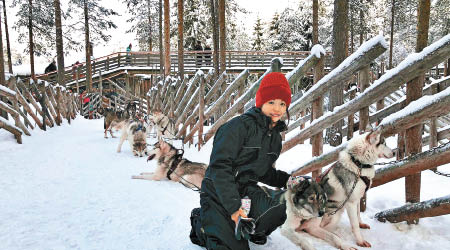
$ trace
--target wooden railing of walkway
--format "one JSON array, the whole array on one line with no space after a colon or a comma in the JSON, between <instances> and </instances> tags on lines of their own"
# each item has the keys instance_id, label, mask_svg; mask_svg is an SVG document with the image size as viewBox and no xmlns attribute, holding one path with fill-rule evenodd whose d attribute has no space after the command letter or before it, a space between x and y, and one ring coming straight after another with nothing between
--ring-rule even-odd
<instances>
[{"instance_id":1,"label":"wooden railing of walkway","mask_svg":"<svg viewBox=\"0 0 450 250\"><path fill-rule=\"evenodd\" d=\"M160 63L159 52L132 52L128 54L125 52L118 52L92 60L92 70L93 78L99 77L99 74L107 75L125 70L139 74L160 74ZM278 51L226 51L226 67L228 72L240 72L245 68L254 71L265 71L265 68L269 67L272 58L277 57L281 58L284 66L283 70L291 70L300 61L309 55L309 51L290 51L286 52ZM184 68L186 74L194 74L200 68L208 68L212 67L212 56L210 52L202 51L186 51L184 55ZM65 82L71 84L78 78L80 82L84 81L86 74L86 66L83 62L77 67L69 66L64 69L64 74ZM172 51L171 56L171 73L175 75L178 70L178 54ZM56 71L47 74L37 75L36 78L48 81L52 83L56 83Z\"/></svg>"}]
</instances>

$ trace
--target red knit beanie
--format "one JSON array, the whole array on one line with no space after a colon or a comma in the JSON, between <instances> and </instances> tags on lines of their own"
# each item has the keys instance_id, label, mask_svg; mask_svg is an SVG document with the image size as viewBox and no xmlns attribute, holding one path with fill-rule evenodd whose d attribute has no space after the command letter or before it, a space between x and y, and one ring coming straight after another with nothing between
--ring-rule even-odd
<instances>
[{"instance_id":1,"label":"red knit beanie","mask_svg":"<svg viewBox=\"0 0 450 250\"><path fill-rule=\"evenodd\" d=\"M262 80L259 88L256 94L255 101L255 106L260 107L268 101L276 99L280 99L284 101L288 108L291 102L291 92L289 84L286 78L282 73L277 72L273 72L267 74Z\"/></svg>"}]
</instances>

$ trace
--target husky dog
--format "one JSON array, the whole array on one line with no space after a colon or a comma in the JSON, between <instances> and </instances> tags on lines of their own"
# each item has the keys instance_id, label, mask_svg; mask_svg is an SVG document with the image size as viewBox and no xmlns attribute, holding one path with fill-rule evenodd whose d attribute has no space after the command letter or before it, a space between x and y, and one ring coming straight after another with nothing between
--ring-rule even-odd
<instances>
[{"instance_id":1,"label":"husky dog","mask_svg":"<svg viewBox=\"0 0 450 250\"><path fill-rule=\"evenodd\" d=\"M357 249L344 242L339 236L337 236L334 232L337 225L345 208L349 217L352 230L356 238L357 245L363 247L371 247L370 243L365 240L361 235L360 228L365 228L369 230L370 226L362 222L360 215L360 200L371 185L375 172L373 165L379 158L390 158L394 156L394 152L390 148L386 146L384 138L380 134L380 130L368 132L362 135L353 138L348 142L346 147L339 155L338 161L332 165L329 169L320 176L318 181L326 193L328 198L327 213L321 218L314 218L301 225L302 229L312 235L328 242L339 249L352 250Z\"/></svg>"},{"instance_id":2,"label":"husky dog","mask_svg":"<svg viewBox=\"0 0 450 250\"><path fill-rule=\"evenodd\" d=\"M159 141L163 138L169 139L173 139L174 138L176 133L175 128L175 123L169 119L166 115L159 111L153 111L153 115L149 118L154 122L157 133L157 137Z\"/></svg>"},{"instance_id":3,"label":"husky dog","mask_svg":"<svg viewBox=\"0 0 450 250\"><path fill-rule=\"evenodd\" d=\"M155 127L155 125L153 121L150 116L144 116L143 121L144 121L144 125L146 129L148 137L149 136L150 136L152 132ZM156 138L156 134L155 136L152 137Z\"/></svg>"},{"instance_id":4,"label":"husky dog","mask_svg":"<svg viewBox=\"0 0 450 250\"><path fill-rule=\"evenodd\" d=\"M112 128L115 124L119 123L124 120L128 119L127 115L126 114L128 113L121 111L114 111L113 109L107 108L100 108L98 112L102 115L104 116L104 138L108 138L107 133L107 131L109 131L112 138L116 138L115 137L112 132Z\"/></svg>"},{"instance_id":5,"label":"husky dog","mask_svg":"<svg viewBox=\"0 0 450 250\"><path fill-rule=\"evenodd\" d=\"M115 129L121 128L122 132L117 150L120 154L122 145L125 140L128 140L133 153L135 156L139 156L141 157L148 154L146 139L146 130L142 123L138 121L135 121L130 119L130 120L123 121L114 126Z\"/></svg>"},{"instance_id":6,"label":"husky dog","mask_svg":"<svg viewBox=\"0 0 450 250\"><path fill-rule=\"evenodd\" d=\"M142 173L136 176L132 176L133 179L137 179L154 180L158 181L166 177L170 180L181 183L190 188L196 188L200 189L202 181L204 177L207 165L203 163L193 162L183 158L182 152L170 144L160 140L159 142L155 143L153 149L148 154L148 161L154 159L157 161L157 166L154 173Z\"/></svg>"},{"instance_id":7,"label":"husky dog","mask_svg":"<svg viewBox=\"0 0 450 250\"><path fill-rule=\"evenodd\" d=\"M281 233L295 244L300 246L303 250L311 250L315 249L308 240L305 235L304 231L308 232L310 228L317 230L332 237L333 234L319 227L320 219L315 227L309 227L310 221L315 218L323 216L327 208L327 197L326 193L321 186L310 178L306 177L297 176L290 178L287 191L283 195L282 202L286 202L286 211L287 217L285 222L281 227ZM295 178L293 182L291 182L291 178Z\"/></svg>"}]
</instances>

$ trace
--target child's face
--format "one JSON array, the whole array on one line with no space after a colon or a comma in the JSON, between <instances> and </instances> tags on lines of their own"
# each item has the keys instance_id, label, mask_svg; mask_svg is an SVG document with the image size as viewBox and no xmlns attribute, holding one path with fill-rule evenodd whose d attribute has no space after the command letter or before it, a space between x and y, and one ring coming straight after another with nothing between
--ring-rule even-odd
<instances>
[{"instance_id":1,"label":"child's face","mask_svg":"<svg viewBox=\"0 0 450 250\"><path fill-rule=\"evenodd\" d=\"M262 105L261 109L264 115L265 115L271 118L273 124L280 120L282 116L286 113L287 107L286 103L283 100L279 99L276 99L268 101Z\"/></svg>"}]
</instances>

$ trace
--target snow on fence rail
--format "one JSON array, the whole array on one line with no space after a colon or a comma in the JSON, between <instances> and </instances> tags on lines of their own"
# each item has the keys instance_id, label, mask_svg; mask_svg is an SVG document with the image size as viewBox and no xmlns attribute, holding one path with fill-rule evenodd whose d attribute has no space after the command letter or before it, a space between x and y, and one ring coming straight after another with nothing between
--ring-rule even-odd
<instances>
[{"instance_id":1,"label":"snow on fence rail","mask_svg":"<svg viewBox=\"0 0 450 250\"><path fill-rule=\"evenodd\" d=\"M7 79L7 86L0 86L0 96L6 98L7 102L0 101L0 109L6 112L7 116L11 116L14 120L14 125L4 118L0 118L0 127L12 133L15 137L18 143L22 143L21 133L31 136L28 128L34 129L35 127L32 123L30 117L34 120L35 124L42 130L46 130L46 126L53 127L61 124L63 118L67 119L70 124L70 119L74 119L76 115L77 98L71 93L59 86L54 87L46 84L46 82L39 81L38 84L32 83L27 87L24 82L18 81L14 76ZM30 107L30 102L33 108Z\"/></svg>"}]
</instances>

